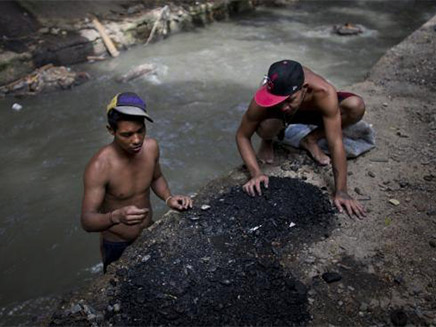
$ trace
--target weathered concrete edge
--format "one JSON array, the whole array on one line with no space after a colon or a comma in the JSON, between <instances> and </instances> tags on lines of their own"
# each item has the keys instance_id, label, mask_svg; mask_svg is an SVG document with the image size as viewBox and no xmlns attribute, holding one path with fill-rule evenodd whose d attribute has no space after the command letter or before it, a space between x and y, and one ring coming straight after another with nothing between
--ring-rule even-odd
<instances>
[{"instance_id":1,"label":"weathered concrete edge","mask_svg":"<svg viewBox=\"0 0 436 327\"><path fill-rule=\"evenodd\" d=\"M416 64L410 51L414 51L415 46L428 36L429 32L434 33L433 28L436 24L436 15L397 45L393 47L374 65L369 74L367 80L375 84L381 84L388 89L391 95L398 84L395 72L399 69L413 69ZM70 297L66 299L64 303L59 309L64 310L79 302L91 304L95 310L104 310L105 299L103 295L110 280L115 277L115 272L121 268L134 266L137 262L136 254L141 253L141 249L146 247L147 241L146 236L141 236L126 252L119 262L111 266L107 275L97 278L89 287L75 293ZM297 172L283 171L280 166L288 160L289 153L285 151L279 151L276 164L262 167L264 172L272 176L283 176L303 178L308 182L319 186L323 186L331 184L330 170L321 168L316 174L312 174L313 168L309 166L303 167ZM234 185L241 185L249 176L242 166L234 169L225 176L213 180L200 189L195 200L199 205L208 198L210 194L224 191ZM151 232L174 220L179 220L179 213L170 211L146 231ZM426 87L433 91L433 84L422 85L417 81L412 80L407 82L407 88L412 96L417 88ZM428 49L426 55L429 59L433 58L434 49ZM294 157L300 155L299 151L291 149L291 153ZM359 90L360 83L350 86L354 90ZM399 54L408 60L398 60ZM404 96L404 86L399 92Z\"/></svg>"},{"instance_id":2,"label":"weathered concrete edge","mask_svg":"<svg viewBox=\"0 0 436 327\"><path fill-rule=\"evenodd\" d=\"M416 75L416 78L408 81L411 87L420 87L429 88L436 91L436 72L431 70L426 69L426 61L434 59L435 48L431 46L431 37L435 38L436 32L436 15L426 22L397 45L389 49L378 61L372 68L368 74L367 81L371 81L379 85L389 85L390 90L394 91L397 86L400 92L404 92L404 87L399 86L405 81L400 79L400 70L404 75L404 72L411 76ZM417 62L414 55L418 53L425 58L423 62Z\"/></svg>"}]
</instances>

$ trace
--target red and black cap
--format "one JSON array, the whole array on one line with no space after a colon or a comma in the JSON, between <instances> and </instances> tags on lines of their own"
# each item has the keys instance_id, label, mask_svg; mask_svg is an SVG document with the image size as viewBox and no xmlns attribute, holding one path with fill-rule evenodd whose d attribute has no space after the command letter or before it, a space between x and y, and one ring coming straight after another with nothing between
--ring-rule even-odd
<instances>
[{"instance_id":1,"label":"red and black cap","mask_svg":"<svg viewBox=\"0 0 436 327\"><path fill-rule=\"evenodd\" d=\"M294 93L301 89L304 83L304 72L301 64L292 60L284 60L273 63L270 67L265 83L256 93L254 98L257 104L263 107L270 107L278 104L286 99Z\"/></svg>"}]
</instances>

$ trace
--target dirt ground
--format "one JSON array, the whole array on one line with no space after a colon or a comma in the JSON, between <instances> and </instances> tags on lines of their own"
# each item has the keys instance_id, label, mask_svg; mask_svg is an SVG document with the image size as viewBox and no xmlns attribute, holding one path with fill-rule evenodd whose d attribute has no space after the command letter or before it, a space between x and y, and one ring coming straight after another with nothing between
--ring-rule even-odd
<instances>
[{"instance_id":1,"label":"dirt ground","mask_svg":"<svg viewBox=\"0 0 436 327\"><path fill-rule=\"evenodd\" d=\"M433 97L436 90L436 16L397 46L390 50L374 67L365 82L353 85L349 90L361 95L365 100L367 108L364 120L372 124L376 132L377 148L348 163L349 176L348 185L350 193L364 204L369 216L361 221L341 213L334 228L321 238L300 240L298 252L281 253L280 267L305 285L306 305L310 318L307 324L312 326L329 325L347 326L354 325L391 325L400 326L413 325L436 326L436 206L434 198L436 187L436 140L436 104ZM150 233L157 233L168 224L182 220L175 212L170 214L147 231L126 253L122 260L110 270L109 274L96 280L90 288L65 299L51 320L52 325L70 323L80 316L84 325L106 325L108 313L123 314L123 305L109 302L119 290L120 270L128 277L134 266L147 252ZM333 189L331 169L318 167L309 160L304 152L278 145L276 163L262 168L271 176L296 177L329 190ZM224 195L232 185L241 185L248 176L242 167L227 176L206 186L198 195L199 204L217 191ZM325 272L334 272L340 277L339 281L327 283L323 277Z\"/></svg>"}]
</instances>

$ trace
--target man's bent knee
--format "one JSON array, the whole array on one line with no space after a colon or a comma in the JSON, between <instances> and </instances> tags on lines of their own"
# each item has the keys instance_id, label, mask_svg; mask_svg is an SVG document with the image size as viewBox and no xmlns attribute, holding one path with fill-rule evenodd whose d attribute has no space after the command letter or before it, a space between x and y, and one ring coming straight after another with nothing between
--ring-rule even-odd
<instances>
[{"instance_id":1,"label":"man's bent knee","mask_svg":"<svg viewBox=\"0 0 436 327\"><path fill-rule=\"evenodd\" d=\"M340 103L341 113L344 117L343 121L346 125L353 124L359 121L363 118L365 111L365 104L362 98L358 96L354 96L344 100Z\"/></svg>"},{"instance_id":2,"label":"man's bent knee","mask_svg":"<svg viewBox=\"0 0 436 327\"><path fill-rule=\"evenodd\" d=\"M280 131L284 127L282 121L278 119L268 119L261 122L261 123L256 131L256 132L259 136L261 138L265 140L270 140L274 138Z\"/></svg>"}]
</instances>

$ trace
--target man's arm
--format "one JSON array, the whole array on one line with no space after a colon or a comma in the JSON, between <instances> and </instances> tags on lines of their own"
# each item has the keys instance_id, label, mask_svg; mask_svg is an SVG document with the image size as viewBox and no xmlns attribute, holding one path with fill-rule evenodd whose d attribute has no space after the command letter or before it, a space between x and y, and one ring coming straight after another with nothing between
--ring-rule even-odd
<instances>
[{"instance_id":1,"label":"man's arm","mask_svg":"<svg viewBox=\"0 0 436 327\"><path fill-rule=\"evenodd\" d=\"M333 88L334 92L330 92L322 101L322 105L325 109L323 112L323 120L326 138L331 156L332 160L332 164L335 186L334 203L340 212L344 211L342 207L343 205L349 215L356 214L358 217L365 216L365 210L361 204L348 195L347 188L347 166L346 155L343 143L342 136L341 119L340 112L337 100L336 92Z\"/></svg>"},{"instance_id":2,"label":"man's arm","mask_svg":"<svg viewBox=\"0 0 436 327\"><path fill-rule=\"evenodd\" d=\"M134 206L128 206L106 213L100 213L99 211L104 200L105 194L105 189L108 182L107 174L108 176L107 168L103 162L93 159L88 165L85 171L83 179L84 185L84 193L82 201L81 222L83 229L88 232L101 232L106 230L116 224L123 223L129 225L139 224L147 216L148 209L140 209Z\"/></svg>"},{"instance_id":3,"label":"man's arm","mask_svg":"<svg viewBox=\"0 0 436 327\"><path fill-rule=\"evenodd\" d=\"M252 145L251 138L254 133L257 129L260 123L264 117L263 116L259 109L260 107L252 100L247 110L244 114L236 134L236 141L239 152L252 178L243 186L244 191L252 196L256 196L256 192L261 196L261 188L260 186L262 182L268 187L268 177L262 173L257 161L255 152Z\"/></svg>"},{"instance_id":4,"label":"man's arm","mask_svg":"<svg viewBox=\"0 0 436 327\"><path fill-rule=\"evenodd\" d=\"M156 157L155 166L153 174L153 179L151 185L153 192L160 198L165 201L170 208L180 210L184 210L192 208L192 200L189 196L176 195L172 195L167 182L163 174L162 174L159 162L159 148L156 142Z\"/></svg>"}]
</instances>

